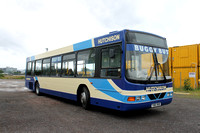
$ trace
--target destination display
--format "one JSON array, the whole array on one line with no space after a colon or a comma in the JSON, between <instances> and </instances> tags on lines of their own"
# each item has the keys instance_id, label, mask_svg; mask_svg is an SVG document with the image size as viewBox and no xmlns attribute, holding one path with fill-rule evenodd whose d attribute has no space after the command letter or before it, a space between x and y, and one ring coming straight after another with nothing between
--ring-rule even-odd
<instances>
[{"instance_id":1,"label":"destination display","mask_svg":"<svg viewBox=\"0 0 200 133\"><path fill-rule=\"evenodd\" d=\"M149 53L153 53L154 52L158 54L163 54L168 55L169 53L168 49L159 48L155 48L154 46L154 48L152 47L141 45L131 44L127 44L127 50L130 51L137 51Z\"/></svg>"}]
</instances>

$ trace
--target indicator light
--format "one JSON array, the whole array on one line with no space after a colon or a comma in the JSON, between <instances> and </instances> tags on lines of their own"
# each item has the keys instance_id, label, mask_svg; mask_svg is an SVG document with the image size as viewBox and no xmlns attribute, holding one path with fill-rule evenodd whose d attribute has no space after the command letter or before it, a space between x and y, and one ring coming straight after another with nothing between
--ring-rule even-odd
<instances>
[{"instance_id":1,"label":"indicator light","mask_svg":"<svg viewBox=\"0 0 200 133\"><path fill-rule=\"evenodd\" d=\"M128 97L127 101L135 101L135 97Z\"/></svg>"}]
</instances>

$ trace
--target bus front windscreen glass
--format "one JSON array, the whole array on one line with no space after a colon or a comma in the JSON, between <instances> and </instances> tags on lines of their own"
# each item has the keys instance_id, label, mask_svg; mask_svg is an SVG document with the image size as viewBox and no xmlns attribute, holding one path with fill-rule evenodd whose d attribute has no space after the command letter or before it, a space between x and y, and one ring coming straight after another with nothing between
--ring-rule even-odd
<instances>
[{"instance_id":1,"label":"bus front windscreen glass","mask_svg":"<svg viewBox=\"0 0 200 133\"><path fill-rule=\"evenodd\" d=\"M143 45L133 44L127 44L126 49L126 77L131 80L146 81L158 81L171 79L170 75L169 77L168 58L168 49L158 48Z\"/></svg>"}]
</instances>

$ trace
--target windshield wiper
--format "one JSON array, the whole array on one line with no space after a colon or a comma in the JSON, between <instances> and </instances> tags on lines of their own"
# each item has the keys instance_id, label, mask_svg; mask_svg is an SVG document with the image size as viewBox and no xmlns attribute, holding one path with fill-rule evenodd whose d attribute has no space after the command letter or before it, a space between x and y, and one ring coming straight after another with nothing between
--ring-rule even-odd
<instances>
[{"instance_id":1,"label":"windshield wiper","mask_svg":"<svg viewBox=\"0 0 200 133\"><path fill-rule=\"evenodd\" d=\"M153 54L152 52L153 56L154 66L152 70L151 68L150 76L148 80L149 83L151 79L153 74L153 70L155 69L155 74L156 80L157 82L157 69L158 63L156 53L154 51L153 49Z\"/></svg>"},{"instance_id":2,"label":"windshield wiper","mask_svg":"<svg viewBox=\"0 0 200 133\"><path fill-rule=\"evenodd\" d=\"M149 83L151 79L153 74L153 70L156 70L155 71L156 82L158 80L159 68L160 65L160 68L163 74L164 79L166 82L166 77L162 67L160 63L158 63L157 54L155 52L154 50L152 54L153 54L154 66L152 70L152 68L151 66L150 77L149 76L148 81Z\"/></svg>"},{"instance_id":3,"label":"windshield wiper","mask_svg":"<svg viewBox=\"0 0 200 133\"><path fill-rule=\"evenodd\" d=\"M153 68L152 66L150 72L150 77L148 78L148 82L150 82L150 80L153 74L153 70L155 69L155 64Z\"/></svg>"},{"instance_id":4,"label":"windshield wiper","mask_svg":"<svg viewBox=\"0 0 200 133\"><path fill-rule=\"evenodd\" d=\"M163 69L160 63L158 63L158 67L159 65L163 74L164 79L166 82L166 77Z\"/></svg>"}]
</instances>

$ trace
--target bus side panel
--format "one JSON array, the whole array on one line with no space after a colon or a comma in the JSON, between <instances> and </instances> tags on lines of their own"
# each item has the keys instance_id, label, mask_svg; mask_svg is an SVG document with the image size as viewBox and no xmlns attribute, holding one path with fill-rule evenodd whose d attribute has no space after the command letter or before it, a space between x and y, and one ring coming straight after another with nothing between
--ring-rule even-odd
<instances>
[{"instance_id":1,"label":"bus side panel","mask_svg":"<svg viewBox=\"0 0 200 133\"><path fill-rule=\"evenodd\" d=\"M35 82L33 77L26 77L25 80L25 87L29 88L30 90L35 91Z\"/></svg>"},{"instance_id":2,"label":"bus side panel","mask_svg":"<svg viewBox=\"0 0 200 133\"><path fill-rule=\"evenodd\" d=\"M68 99L72 100L77 101L77 99L76 95L68 93L61 92L57 91L51 90L40 88L40 91L43 93L55 96Z\"/></svg>"},{"instance_id":3,"label":"bus side panel","mask_svg":"<svg viewBox=\"0 0 200 133\"><path fill-rule=\"evenodd\" d=\"M77 101L77 90L80 84L83 84L87 86L90 93L91 103L93 105L101 106L104 107L123 111L139 109L148 108L150 108L152 103L155 103L160 101L162 105L164 105L170 103L170 97L163 97L163 99L157 99L152 101L148 98L145 90L141 91L127 91L123 90L116 85L111 79L95 79L89 78L91 79L81 78L68 78L48 77L37 77L37 79L40 85L40 90L43 94L44 93L64 98L73 100ZM146 100L144 101L139 101L131 102L127 101L128 97L131 96L137 96L141 95L146 95ZM34 79L33 78L31 79L27 78L26 81L27 86L30 82L34 83ZM169 87L167 91L173 91Z\"/></svg>"},{"instance_id":4,"label":"bus side panel","mask_svg":"<svg viewBox=\"0 0 200 133\"><path fill-rule=\"evenodd\" d=\"M91 82L86 78L67 78L49 77L38 77L38 81L40 85L41 92L65 98L73 100L77 100L76 98L78 87L79 89L79 85L86 85L90 93L90 97L92 98L103 99L110 101L120 102L121 101L117 99L109 95L108 95L94 87L93 84L95 82ZM116 90L110 91L112 90L110 90L105 91L112 95L118 95L118 91L117 93ZM104 90L106 89L105 85L102 89ZM94 80L98 82L100 80Z\"/></svg>"}]
</instances>

